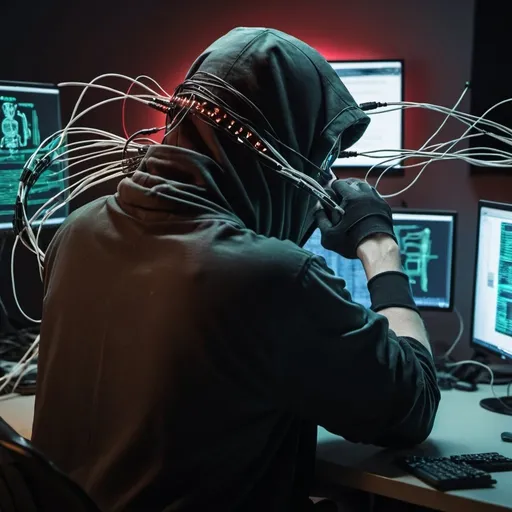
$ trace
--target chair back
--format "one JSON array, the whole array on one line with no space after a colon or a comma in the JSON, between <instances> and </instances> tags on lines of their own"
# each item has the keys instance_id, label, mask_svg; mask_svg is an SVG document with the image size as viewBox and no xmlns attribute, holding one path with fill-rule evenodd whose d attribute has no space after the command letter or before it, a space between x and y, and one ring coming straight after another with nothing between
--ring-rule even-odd
<instances>
[{"instance_id":1,"label":"chair back","mask_svg":"<svg viewBox=\"0 0 512 512\"><path fill-rule=\"evenodd\" d=\"M61 471L26 439L21 436L0 417L0 512L102 512L84 490Z\"/></svg>"}]
</instances>

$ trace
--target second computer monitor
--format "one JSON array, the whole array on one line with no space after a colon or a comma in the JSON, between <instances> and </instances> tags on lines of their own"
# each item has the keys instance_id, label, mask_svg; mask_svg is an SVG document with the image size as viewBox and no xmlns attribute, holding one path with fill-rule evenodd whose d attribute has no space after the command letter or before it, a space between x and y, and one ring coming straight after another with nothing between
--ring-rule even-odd
<instances>
[{"instance_id":1,"label":"second computer monitor","mask_svg":"<svg viewBox=\"0 0 512 512\"><path fill-rule=\"evenodd\" d=\"M453 285L454 245L456 222L456 213L445 211L417 211L407 210L393 212L394 229L400 246L403 267L409 277L416 304L423 309L451 310L453 306ZM321 244L321 234L317 229L306 244L304 248L324 258L336 275L344 279L354 301L369 307L371 302L367 286L367 279L360 260L349 260L323 248Z\"/></svg>"},{"instance_id":2,"label":"second computer monitor","mask_svg":"<svg viewBox=\"0 0 512 512\"><path fill-rule=\"evenodd\" d=\"M360 60L358 61L329 61L339 77L358 104L370 102L393 103L404 101L404 64L402 60ZM370 111L371 122L361 139L348 149L352 151L356 151L360 153L370 152L370 155L336 159L334 167L361 167L366 168L376 165L382 169L391 166L398 167L398 161L390 161L390 150L401 150L403 146L403 129L404 117L403 110L390 107L386 113L382 112L382 108ZM386 154L373 152L377 150L386 150Z\"/></svg>"},{"instance_id":3,"label":"second computer monitor","mask_svg":"<svg viewBox=\"0 0 512 512\"><path fill-rule=\"evenodd\" d=\"M28 159L49 136L61 129L60 104L60 96L58 87L50 84L36 84L20 82L8 82L0 81L0 234L4 231L10 232L13 227L13 217L21 173ZM67 176L64 172L65 165L62 159L51 164L32 187L28 199L27 215L30 219L36 212L41 211L38 217L40 220L49 209L48 200L59 193L61 200L65 198L64 192L67 185ZM62 223L67 215L67 207L63 207L54 213L45 223L55 225ZM54 151L53 157L58 156L62 151ZM47 152L50 148L50 142L44 146Z\"/></svg>"}]
</instances>

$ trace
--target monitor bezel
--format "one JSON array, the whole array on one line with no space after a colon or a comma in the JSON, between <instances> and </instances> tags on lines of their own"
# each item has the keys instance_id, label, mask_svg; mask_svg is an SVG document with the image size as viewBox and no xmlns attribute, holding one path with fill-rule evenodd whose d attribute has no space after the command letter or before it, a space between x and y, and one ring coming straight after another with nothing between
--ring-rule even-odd
<instances>
[{"instance_id":1,"label":"monitor bezel","mask_svg":"<svg viewBox=\"0 0 512 512\"><path fill-rule=\"evenodd\" d=\"M58 84L49 82L33 82L29 81L7 80L0 79L0 87L4 86L9 87L23 87L32 88L47 89L56 91L59 100L58 103L58 111L57 113L61 130L63 126L62 117L61 90ZM58 228L66 219L69 214L69 204L66 210L68 210L66 215L61 221L53 223L51 221L44 224L46 229ZM8 228L4 227L0 223L0 237L14 233L14 227L12 226ZM69 173L66 172L65 178L69 181Z\"/></svg>"},{"instance_id":2,"label":"monitor bezel","mask_svg":"<svg viewBox=\"0 0 512 512\"><path fill-rule=\"evenodd\" d=\"M401 208L392 208L392 213L403 214L409 214L437 216L451 216L453 220L452 248L451 261L450 260L451 269L449 285L450 289L450 296L448 306L444 308L432 306L417 306L421 311L452 312L454 308L455 296L455 285L456 281L455 276L456 265L458 220L458 213L456 210L444 209L423 209Z\"/></svg>"},{"instance_id":3,"label":"monitor bezel","mask_svg":"<svg viewBox=\"0 0 512 512\"><path fill-rule=\"evenodd\" d=\"M59 84L46 82L42 83L36 82L29 82L9 80L4 80L0 79L0 86L21 87L30 87L48 89L52 89L57 91L60 97L61 88L57 85ZM59 106L59 115L60 113L60 104Z\"/></svg>"},{"instance_id":4,"label":"monitor bezel","mask_svg":"<svg viewBox=\"0 0 512 512\"><path fill-rule=\"evenodd\" d=\"M469 346L476 352L495 356L505 361L512 361L512 357L503 354L497 350L492 349L475 342L474 331L474 326L476 303L476 281L478 261L478 257L480 246L480 224L482 208L486 207L491 208L499 209L506 211L512 212L512 203L505 203L494 201L480 199L478 203L477 216L476 241L475 246L476 249L475 254L473 272L473 287L471 309L471 316L470 335Z\"/></svg>"},{"instance_id":5,"label":"monitor bezel","mask_svg":"<svg viewBox=\"0 0 512 512\"><path fill-rule=\"evenodd\" d=\"M352 64L363 63L400 63L401 67L401 102L405 101L405 60L402 58L387 58L383 59L328 59L328 63L331 65L341 63L348 63ZM363 171L367 170L371 167L367 165L341 165L335 163L332 168L334 172L347 170L354 171ZM401 122L400 139L401 149L403 150L405 146L405 108L400 111L401 117ZM404 167L400 165L395 168L388 171L385 175L396 176L400 176L404 175ZM382 171L385 166L375 166L375 172ZM379 101L379 98L375 98L375 101Z\"/></svg>"}]
</instances>

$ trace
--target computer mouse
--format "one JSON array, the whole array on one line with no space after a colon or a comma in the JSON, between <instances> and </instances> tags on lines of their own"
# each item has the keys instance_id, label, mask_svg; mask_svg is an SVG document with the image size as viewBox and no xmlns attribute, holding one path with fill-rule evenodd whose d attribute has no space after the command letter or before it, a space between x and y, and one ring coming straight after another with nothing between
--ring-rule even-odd
<instances>
[{"instance_id":1,"label":"computer mouse","mask_svg":"<svg viewBox=\"0 0 512 512\"><path fill-rule=\"evenodd\" d=\"M512 432L503 432L502 431L501 436L502 441L507 442L512 442Z\"/></svg>"},{"instance_id":2,"label":"computer mouse","mask_svg":"<svg viewBox=\"0 0 512 512\"><path fill-rule=\"evenodd\" d=\"M453 384L453 388L459 390L463 391L472 392L477 390L477 386L474 382L470 382L461 380L459 380L454 383Z\"/></svg>"}]
</instances>

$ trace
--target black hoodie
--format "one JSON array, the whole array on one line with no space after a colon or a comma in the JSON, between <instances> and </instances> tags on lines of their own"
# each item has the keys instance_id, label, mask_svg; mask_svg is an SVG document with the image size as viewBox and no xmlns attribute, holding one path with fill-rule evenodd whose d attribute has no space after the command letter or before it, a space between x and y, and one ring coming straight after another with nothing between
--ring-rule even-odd
<instances>
[{"instance_id":1,"label":"black hoodie","mask_svg":"<svg viewBox=\"0 0 512 512\"><path fill-rule=\"evenodd\" d=\"M306 506L314 465L317 424L354 442L401 446L421 442L430 432L439 399L432 360L426 349L415 340L399 338L388 327L387 319L352 302L343 280L335 277L322 260L299 247L310 227L313 201L306 192L293 188L227 135L188 115L177 129L166 135L164 144L152 147L134 175L121 181L116 196L103 197L75 211L56 234L45 259L45 291L33 442L90 493L105 512L232 511L300 511ZM204 51L187 76L204 70L228 81L257 105L263 116L241 104L233 105L239 113L286 145L274 144L292 166L313 176L316 169L296 153L319 165L339 135L347 148L362 135L368 121L326 61L306 44L273 29L235 29ZM216 91L227 102L236 101L223 91Z\"/></svg>"}]
</instances>

